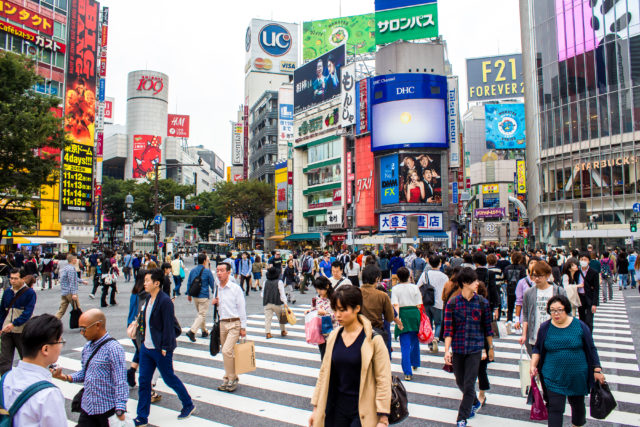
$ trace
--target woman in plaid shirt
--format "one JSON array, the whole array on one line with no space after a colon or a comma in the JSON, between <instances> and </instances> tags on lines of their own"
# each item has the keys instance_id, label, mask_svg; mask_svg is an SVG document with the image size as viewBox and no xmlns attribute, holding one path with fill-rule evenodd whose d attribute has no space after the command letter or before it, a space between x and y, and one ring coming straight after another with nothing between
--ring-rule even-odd
<instances>
[{"instance_id":1,"label":"woman in plaid shirt","mask_svg":"<svg viewBox=\"0 0 640 427\"><path fill-rule=\"evenodd\" d=\"M470 268L463 268L455 279L461 291L460 295L453 298L446 304L444 321L445 353L445 365L452 365L457 385L464 394L458 412L457 423L458 427L467 427L467 420L475 416L476 411L482 406L475 393L475 385L486 337L488 344L488 360L493 362L494 354L492 339L491 318L489 302L477 294L478 284L476 272Z\"/></svg>"}]
</instances>

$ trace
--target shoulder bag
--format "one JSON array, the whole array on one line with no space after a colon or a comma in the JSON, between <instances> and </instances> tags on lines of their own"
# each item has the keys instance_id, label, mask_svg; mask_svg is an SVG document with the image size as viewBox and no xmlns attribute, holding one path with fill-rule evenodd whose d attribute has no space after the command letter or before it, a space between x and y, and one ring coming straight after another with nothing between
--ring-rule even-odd
<instances>
[{"instance_id":1,"label":"shoulder bag","mask_svg":"<svg viewBox=\"0 0 640 427\"><path fill-rule=\"evenodd\" d=\"M218 306L216 303L213 310L213 324L210 333L210 344L209 348L211 356L216 356L220 351L221 344L220 341L220 322L218 310ZM214 298L216 298L218 294L218 287L216 286Z\"/></svg>"},{"instance_id":2,"label":"shoulder bag","mask_svg":"<svg viewBox=\"0 0 640 427\"><path fill-rule=\"evenodd\" d=\"M427 307L435 305L435 288L430 283L429 279L428 270L423 273L425 275L426 281L423 285L419 287L422 296L423 306Z\"/></svg>"},{"instance_id":3,"label":"shoulder bag","mask_svg":"<svg viewBox=\"0 0 640 427\"><path fill-rule=\"evenodd\" d=\"M201 277L203 273L205 268L203 264L202 269L202 270L201 270L197 277L195 277L191 284L188 295L195 298L199 297L202 287L202 279Z\"/></svg>"},{"instance_id":4,"label":"shoulder bag","mask_svg":"<svg viewBox=\"0 0 640 427\"><path fill-rule=\"evenodd\" d=\"M84 392L84 386L74 397L71 404L71 412L75 412L80 413L82 410L81 405ZM87 361L84 367L85 375L86 376L90 362L100 349L104 345L110 341L115 341L115 339L111 337L99 344L93 352Z\"/></svg>"}]
</instances>

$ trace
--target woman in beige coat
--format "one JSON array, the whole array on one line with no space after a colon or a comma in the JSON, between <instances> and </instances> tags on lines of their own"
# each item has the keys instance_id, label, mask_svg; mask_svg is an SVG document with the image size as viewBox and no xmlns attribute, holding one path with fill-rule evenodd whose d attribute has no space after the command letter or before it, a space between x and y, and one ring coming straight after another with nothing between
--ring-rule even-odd
<instances>
[{"instance_id":1,"label":"woman in beige coat","mask_svg":"<svg viewBox=\"0 0 640 427\"><path fill-rule=\"evenodd\" d=\"M320 371L314 394L311 401L314 408L309 421L309 427L322 427L327 426L336 427L349 426L376 427L389 426L388 417L391 401L391 366L387 348L381 336L373 336L372 326L369 320L359 314L363 303L362 293L359 288L351 285L340 286L331 299L331 306L341 327L334 330L327 339L325 356Z\"/></svg>"}]
</instances>

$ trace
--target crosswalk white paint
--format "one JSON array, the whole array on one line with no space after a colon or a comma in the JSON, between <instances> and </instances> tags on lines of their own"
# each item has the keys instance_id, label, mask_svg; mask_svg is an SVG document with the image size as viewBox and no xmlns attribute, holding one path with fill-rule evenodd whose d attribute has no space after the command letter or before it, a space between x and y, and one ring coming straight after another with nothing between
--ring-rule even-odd
<instances>
[{"instance_id":1,"label":"crosswalk white paint","mask_svg":"<svg viewBox=\"0 0 640 427\"><path fill-rule=\"evenodd\" d=\"M183 334L174 353L174 370L183 380L198 409L195 416L185 421L177 421L179 402L173 391L160 380L155 389L164 396L162 401L151 407L150 424L160 426L190 426L207 427L230 425L274 426L279 425L307 425L311 409L309 403L319 371L319 354L317 346L306 343L304 337L304 312L308 307L292 307L298 318L298 325L287 325L288 337L280 337L277 321L272 323L273 338L267 339L264 332L264 314L256 313L249 316L247 332L248 339L255 342L257 371L240 376L240 385L234 394L216 390L224 375L222 356L210 357L208 350L209 340L200 338L193 344ZM620 405L605 421L590 420L588 425L640 425L640 374L625 307L616 300L609 308L612 314L596 313L594 337L608 381ZM443 360L443 345L437 354L430 353L427 346L421 346L421 367L414 372L414 382L403 381L409 395L410 417L402 426L418 426L454 423L461 394L455 385L453 375L442 370ZM489 379L493 389L487 392L488 404L473 420L472 426L494 426L499 423L511 426L531 426L540 424L529 421L529 407L520 395L520 381L518 377L518 362L520 355L519 335L511 335L494 341L496 348L496 362L489 364ZM80 347L74 352L60 358L58 363L67 370L74 371L80 368ZM392 358L392 373L402 378L400 346L394 340ZM57 381L66 399L70 400L81 386ZM127 360L133 359L134 346L128 338L118 340L124 347ZM136 400L129 399L128 412L135 414ZM219 410L226 411L224 416L217 415ZM564 415L571 414L568 406ZM132 397L138 395L134 389Z\"/></svg>"}]
</instances>

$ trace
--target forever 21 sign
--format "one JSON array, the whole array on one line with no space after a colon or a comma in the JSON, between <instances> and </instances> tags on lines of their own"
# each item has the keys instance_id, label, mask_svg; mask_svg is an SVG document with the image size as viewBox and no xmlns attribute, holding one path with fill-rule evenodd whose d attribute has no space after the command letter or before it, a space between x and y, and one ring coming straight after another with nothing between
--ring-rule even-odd
<instances>
[{"instance_id":1,"label":"forever 21 sign","mask_svg":"<svg viewBox=\"0 0 640 427\"><path fill-rule=\"evenodd\" d=\"M152 95L155 95L159 93L163 90L164 86L163 78L155 76L142 76L139 81L138 88L135 90L140 91L152 91Z\"/></svg>"}]
</instances>

